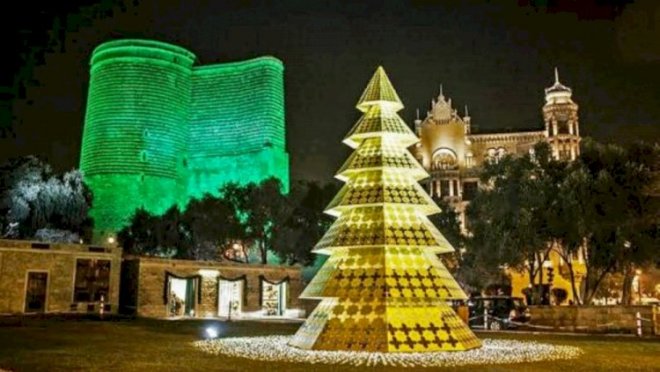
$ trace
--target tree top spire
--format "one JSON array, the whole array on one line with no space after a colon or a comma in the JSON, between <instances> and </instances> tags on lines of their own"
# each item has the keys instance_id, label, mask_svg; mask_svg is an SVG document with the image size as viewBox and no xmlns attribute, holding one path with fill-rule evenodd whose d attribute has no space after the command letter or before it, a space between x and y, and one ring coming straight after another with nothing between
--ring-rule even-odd
<instances>
[{"instance_id":1,"label":"tree top spire","mask_svg":"<svg viewBox=\"0 0 660 372\"><path fill-rule=\"evenodd\" d=\"M366 112L370 107L375 105L388 106L398 111L404 107L398 95L392 85L383 67L379 65L361 96L356 106L361 111Z\"/></svg>"}]
</instances>

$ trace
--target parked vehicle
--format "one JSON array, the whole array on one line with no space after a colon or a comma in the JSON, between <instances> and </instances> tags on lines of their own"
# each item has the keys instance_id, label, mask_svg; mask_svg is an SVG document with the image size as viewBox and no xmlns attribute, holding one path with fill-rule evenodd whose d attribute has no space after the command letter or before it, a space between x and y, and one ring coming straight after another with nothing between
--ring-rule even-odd
<instances>
[{"instance_id":1,"label":"parked vehicle","mask_svg":"<svg viewBox=\"0 0 660 372\"><path fill-rule=\"evenodd\" d=\"M522 298L506 296L488 296L486 297L475 297L468 300L469 316L469 326L475 328L480 328L494 330L498 330L515 328L519 325L515 323L528 323L531 317L527 306ZM486 310L488 319L486 324L484 324L485 312Z\"/></svg>"}]
</instances>

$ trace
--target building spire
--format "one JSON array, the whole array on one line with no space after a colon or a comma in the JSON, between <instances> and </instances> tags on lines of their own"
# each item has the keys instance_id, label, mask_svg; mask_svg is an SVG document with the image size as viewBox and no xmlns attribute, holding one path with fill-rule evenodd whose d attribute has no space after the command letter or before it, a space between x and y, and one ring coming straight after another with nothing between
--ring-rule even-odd
<instances>
[{"instance_id":1,"label":"building spire","mask_svg":"<svg viewBox=\"0 0 660 372\"><path fill-rule=\"evenodd\" d=\"M469 117L468 106L466 103L465 108L465 117Z\"/></svg>"},{"instance_id":2,"label":"building spire","mask_svg":"<svg viewBox=\"0 0 660 372\"><path fill-rule=\"evenodd\" d=\"M416 111L416 120L420 120L419 108L417 108Z\"/></svg>"},{"instance_id":3,"label":"building spire","mask_svg":"<svg viewBox=\"0 0 660 372\"><path fill-rule=\"evenodd\" d=\"M439 97L444 97L443 92L443 85L441 82L439 92Z\"/></svg>"},{"instance_id":4,"label":"building spire","mask_svg":"<svg viewBox=\"0 0 660 372\"><path fill-rule=\"evenodd\" d=\"M555 80L555 84L559 84L559 80L558 69L557 67L554 68Z\"/></svg>"}]
</instances>

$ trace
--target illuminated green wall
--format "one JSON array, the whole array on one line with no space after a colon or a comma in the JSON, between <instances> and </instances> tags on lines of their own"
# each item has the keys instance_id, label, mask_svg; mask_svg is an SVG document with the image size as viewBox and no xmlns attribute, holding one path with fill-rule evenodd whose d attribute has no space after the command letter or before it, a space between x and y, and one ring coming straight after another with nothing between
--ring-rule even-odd
<instances>
[{"instance_id":1,"label":"illuminated green wall","mask_svg":"<svg viewBox=\"0 0 660 372\"><path fill-rule=\"evenodd\" d=\"M209 192L217 195L217 190L227 182L256 182L271 176L278 177L289 190L289 162L285 147L283 83L283 64L273 57L263 57L247 61L195 67L196 55L180 47L148 40L118 40L102 44L94 50L91 61L91 73L80 165L86 181L94 193L94 206L91 213L95 221L97 237L113 233L125 226L136 209L142 207L158 215L176 203L182 207L192 198Z\"/></svg>"}]
</instances>

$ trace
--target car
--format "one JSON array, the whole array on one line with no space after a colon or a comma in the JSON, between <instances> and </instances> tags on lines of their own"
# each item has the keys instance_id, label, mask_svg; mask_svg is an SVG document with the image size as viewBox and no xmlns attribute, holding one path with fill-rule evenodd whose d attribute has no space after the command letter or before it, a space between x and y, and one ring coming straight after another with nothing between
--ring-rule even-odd
<instances>
[{"instance_id":1,"label":"car","mask_svg":"<svg viewBox=\"0 0 660 372\"><path fill-rule=\"evenodd\" d=\"M473 297L468 300L469 318L469 326L473 328L480 328L494 330L498 330L515 328L522 324L530 321L531 317L528 309L523 299L518 297L504 296L484 296L482 297ZM484 319L487 312L489 318L484 325Z\"/></svg>"}]
</instances>

